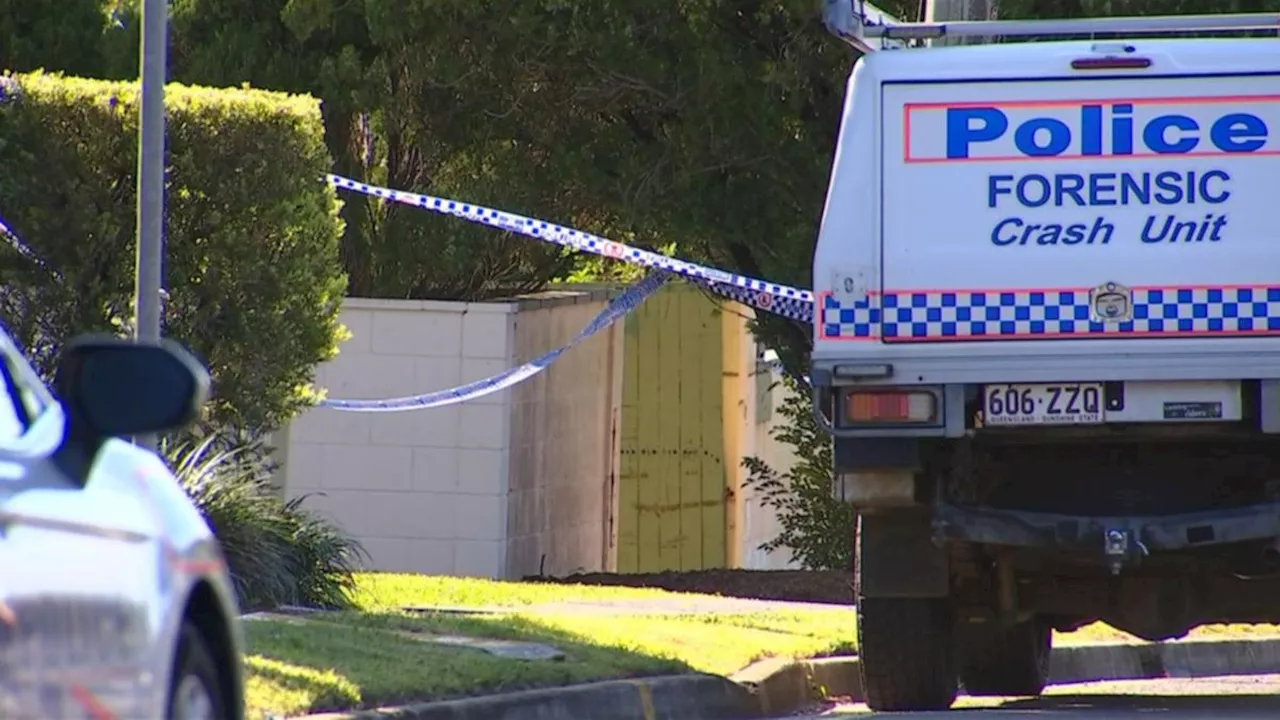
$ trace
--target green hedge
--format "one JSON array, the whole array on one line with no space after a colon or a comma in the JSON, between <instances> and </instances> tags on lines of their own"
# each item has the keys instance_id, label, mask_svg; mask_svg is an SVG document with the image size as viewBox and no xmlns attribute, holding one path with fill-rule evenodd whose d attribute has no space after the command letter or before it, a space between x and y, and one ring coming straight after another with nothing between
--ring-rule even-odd
<instances>
[{"instance_id":1,"label":"green hedge","mask_svg":"<svg viewBox=\"0 0 1280 720\"><path fill-rule=\"evenodd\" d=\"M332 356L341 338L337 315L345 287L339 256L340 223L336 193L319 180L330 164L317 100L249 89L206 89L173 85L167 89L168 141L165 284L170 296L164 312L165 334L185 343L209 364L216 384L207 422L216 429L270 430L313 401L310 386L316 364ZM0 244L0 319L33 353L46 373L61 341L77 333L98 330L129 331L133 306L137 117L137 86L35 73L8 78L0 105L0 216L45 265L31 261L9 243Z\"/></svg>"}]
</instances>

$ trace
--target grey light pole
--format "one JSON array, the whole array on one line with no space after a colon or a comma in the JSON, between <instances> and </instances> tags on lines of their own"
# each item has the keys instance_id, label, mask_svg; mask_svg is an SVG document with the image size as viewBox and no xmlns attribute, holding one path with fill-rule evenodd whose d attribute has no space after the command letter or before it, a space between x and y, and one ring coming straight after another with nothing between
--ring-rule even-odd
<instances>
[{"instance_id":1,"label":"grey light pole","mask_svg":"<svg viewBox=\"0 0 1280 720\"><path fill-rule=\"evenodd\" d=\"M167 0L143 0L140 57L140 109L137 193L137 229L134 332L136 340L154 342L160 338L164 209L165 127L164 89L167 71ZM157 440L150 436L135 438L139 444L154 448Z\"/></svg>"}]
</instances>

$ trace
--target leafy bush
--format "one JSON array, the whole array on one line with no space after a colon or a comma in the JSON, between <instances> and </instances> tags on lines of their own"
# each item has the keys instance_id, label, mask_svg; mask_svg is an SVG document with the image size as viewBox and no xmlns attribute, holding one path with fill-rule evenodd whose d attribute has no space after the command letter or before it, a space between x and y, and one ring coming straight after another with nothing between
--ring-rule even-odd
<instances>
[{"instance_id":1,"label":"leafy bush","mask_svg":"<svg viewBox=\"0 0 1280 720\"><path fill-rule=\"evenodd\" d=\"M266 447L258 439L227 450L218 450L212 437L199 444L168 445L163 450L183 487L196 503L221 542L243 607L248 609L270 607L287 604L329 608L350 608L354 582L353 575L364 552L360 545L327 520L303 508L306 496L285 500L271 481L273 466Z\"/></svg>"},{"instance_id":2,"label":"leafy bush","mask_svg":"<svg viewBox=\"0 0 1280 720\"><path fill-rule=\"evenodd\" d=\"M172 85L166 92L168 113L165 275L169 295L164 312L165 333L198 353L212 370L215 396L207 408L207 424L215 428L243 428L255 433L275 428L315 400L310 388L315 366L335 353L342 331L337 319L345 284L338 249L341 232L336 193L319 179L330 168L318 103L312 98L241 89L216 90ZM0 317L48 373L61 341L83 331L128 331L134 293L137 85L34 74L14 76L0 103L0 215L32 252L27 255L0 241Z\"/></svg>"},{"instance_id":3,"label":"leafy bush","mask_svg":"<svg viewBox=\"0 0 1280 720\"><path fill-rule=\"evenodd\" d=\"M773 428L773 438L795 449L796 463L789 471L779 472L757 457L744 458L743 465L750 473L743 486L758 493L763 505L776 511L782 530L776 538L761 544L760 549L770 553L785 547L804 568L814 570L851 570L854 521L852 506L833 495L833 448L830 436L819 427L813 415L810 397L801 384L789 378L783 381L789 392L777 412L788 421Z\"/></svg>"}]
</instances>

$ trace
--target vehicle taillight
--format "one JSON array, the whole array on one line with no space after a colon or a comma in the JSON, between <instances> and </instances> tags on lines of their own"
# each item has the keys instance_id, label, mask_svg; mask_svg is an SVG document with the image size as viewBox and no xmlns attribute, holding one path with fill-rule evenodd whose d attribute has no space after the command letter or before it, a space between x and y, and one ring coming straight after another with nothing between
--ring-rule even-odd
<instances>
[{"instance_id":1,"label":"vehicle taillight","mask_svg":"<svg viewBox=\"0 0 1280 720\"><path fill-rule=\"evenodd\" d=\"M855 390L849 392L844 398L845 420L852 423L927 423L936 420L937 400L933 393L926 391L900 390Z\"/></svg>"}]
</instances>

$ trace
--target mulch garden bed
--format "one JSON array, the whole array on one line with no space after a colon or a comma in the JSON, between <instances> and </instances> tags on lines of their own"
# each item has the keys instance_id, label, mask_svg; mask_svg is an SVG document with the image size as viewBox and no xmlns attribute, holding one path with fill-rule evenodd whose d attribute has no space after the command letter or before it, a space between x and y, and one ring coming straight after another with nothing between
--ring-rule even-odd
<instances>
[{"instance_id":1,"label":"mulch garden bed","mask_svg":"<svg viewBox=\"0 0 1280 720\"><path fill-rule=\"evenodd\" d=\"M558 578L532 575L523 579L530 582L572 583L601 586L647 587L677 592L686 592L752 599L849 605L853 603L850 571L800 571L788 570L770 571L735 569L714 569L693 571L624 574L612 573L592 573L576 574Z\"/></svg>"}]
</instances>

